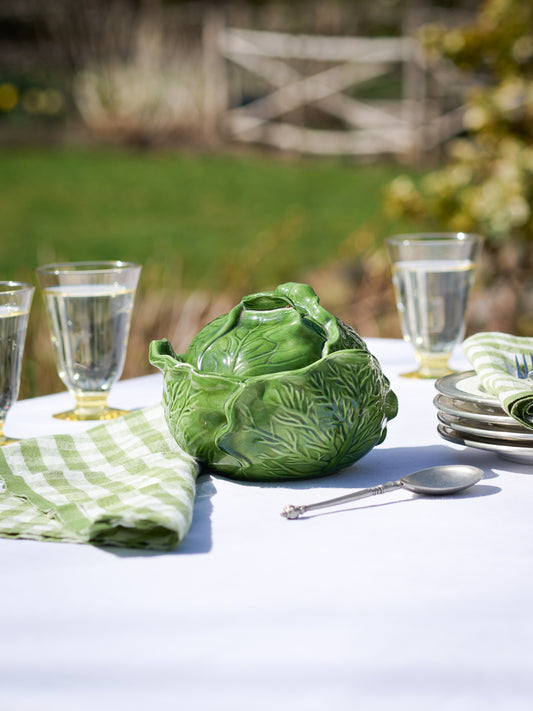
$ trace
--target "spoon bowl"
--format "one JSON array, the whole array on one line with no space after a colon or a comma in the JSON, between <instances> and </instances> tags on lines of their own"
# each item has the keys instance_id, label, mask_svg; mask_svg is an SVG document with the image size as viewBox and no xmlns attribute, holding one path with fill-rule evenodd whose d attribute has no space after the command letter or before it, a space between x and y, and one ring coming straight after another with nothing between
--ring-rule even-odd
<instances>
[{"instance_id":1,"label":"spoon bowl","mask_svg":"<svg viewBox=\"0 0 533 711\"><path fill-rule=\"evenodd\" d=\"M440 495L451 495L464 490L472 486L482 479L484 473L481 469L468 465L439 465L417 471L400 479L365 489L349 494L313 504L296 506L288 505L282 510L281 515L289 519L297 518L307 511L328 507L388 492L398 488L404 488L414 493L433 496Z\"/></svg>"},{"instance_id":2,"label":"spoon bowl","mask_svg":"<svg viewBox=\"0 0 533 711\"><path fill-rule=\"evenodd\" d=\"M420 470L404 477L400 481L403 487L415 493L425 495L450 495L461 491L477 483L483 476L483 471L479 468L467 465L441 465Z\"/></svg>"}]
</instances>

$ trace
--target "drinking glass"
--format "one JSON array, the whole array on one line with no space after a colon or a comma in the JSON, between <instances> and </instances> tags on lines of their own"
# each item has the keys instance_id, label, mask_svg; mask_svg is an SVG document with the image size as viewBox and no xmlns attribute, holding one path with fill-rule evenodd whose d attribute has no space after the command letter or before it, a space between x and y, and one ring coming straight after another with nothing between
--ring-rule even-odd
<instances>
[{"instance_id":1,"label":"drinking glass","mask_svg":"<svg viewBox=\"0 0 533 711\"><path fill-rule=\"evenodd\" d=\"M464 337L467 304L470 290L474 280L475 263L484 239L477 234L437 232L431 233L397 235L385 240L392 265L392 275L403 338L413 346L419 367L414 371L402 375L406 377L427 378L438 378L452 372L448 363L454 347Z\"/></svg>"},{"instance_id":2,"label":"drinking glass","mask_svg":"<svg viewBox=\"0 0 533 711\"><path fill-rule=\"evenodd\" d=\"M138 264L116 261L97 261L54 264L38 267L37 272L47 311L53 347L59 376L75 400L75 407L70 411L54 414L56 418L67 420L107 420L126 414L124 410L110 408L107 404L108 395L111 387L122 374L125 359L135 292L141 268Z\"/></svg>"},{"instance_id":3,"label":"drinking glass","mask_svg":"<svg viewBox=\"0 0 533 711\"><path fill-rule=\"evenodd\" d=\"M10 281L1 281L0 286L0 447L14 440L4 436L3 429L7 414L11 406L18 396L22 361L29 313L35 286L26 283Z\"/></svg>"}]
</instances>

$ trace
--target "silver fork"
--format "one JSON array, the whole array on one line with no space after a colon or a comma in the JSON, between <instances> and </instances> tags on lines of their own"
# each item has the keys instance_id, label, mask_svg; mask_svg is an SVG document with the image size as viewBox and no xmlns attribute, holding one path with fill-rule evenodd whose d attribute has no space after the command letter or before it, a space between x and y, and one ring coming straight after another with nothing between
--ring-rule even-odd
<instances>
[{"instance_id":1,"label":"silver fork","mask_svg":"<svg viewBox=\"0 0 533 711\"><path fill-rule=\"evenodd\" d=\"M515 354L516 371L518 379L527 380L533 383L533 353L529 353L529 358L531 362L531 368L527 363L526 355L522 353L522 362L520 362L519 356Z\"/></svg>"}]
</instances>

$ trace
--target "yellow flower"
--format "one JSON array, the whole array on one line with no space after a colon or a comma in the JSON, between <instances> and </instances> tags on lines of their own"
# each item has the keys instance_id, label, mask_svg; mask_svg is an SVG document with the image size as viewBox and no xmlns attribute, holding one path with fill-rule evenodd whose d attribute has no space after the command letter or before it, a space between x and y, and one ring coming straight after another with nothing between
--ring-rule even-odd
<instances>
[{"instance_id":1,"label":"yellow flower","mask_svg":"<svg viewBox=\"0 0 533 711\"><path fill-rule=\"evenodd\" d=\"M516 40L513 45L511 50L513 58L520 63L525 63L533 57L533 36L529 35L523 35Z\"/></svg>"},{"instance_id":2,"label":"yellow flower","mask_svg":"<svg viewBox=\"0 0 533 711\"><path fill-rule=\"evenodd\" d=\"M477 105L472 105L467 107L463 119L463 123L466 128L472 130L481 130L490 120L490 114L483 106Z\"/></svg>"},{"instance_id":3,"label":"yellow flower","mask_svg":"<svg viewBox=\"0 0 533 711\"><path fill-rule=\"evenodd\" d=\"M15 108L18 102L19 96L17 88L12 84L8 83L4 83L0 85L0 111L9 111Z\"/></svg>"}]
</instances>

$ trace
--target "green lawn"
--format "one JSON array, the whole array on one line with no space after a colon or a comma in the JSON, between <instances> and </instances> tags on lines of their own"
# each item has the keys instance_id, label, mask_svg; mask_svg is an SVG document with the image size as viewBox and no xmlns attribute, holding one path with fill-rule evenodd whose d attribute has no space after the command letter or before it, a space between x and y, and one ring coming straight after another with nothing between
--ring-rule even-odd
<instances>
[{"instance_id":1,"label":"green lawn","mask_svg":"<svg viewBox=\"0 0 533 711\"><path fill-rule=\"evenodd\" d=\"M184 323L195 332L207 315L193 309L182 323L178 314L190 291L209 292L215 308L222 302L232 304L245 293L269 289L285 281L313 281L312 272L337 259L355 262L359 253L370 248L392 232L409 227L388 221L382 210L382 188L402 170L389 164L359 166L338 160L288 160L276 156L140 152L105 149L0 149L0 279L35 281L35 266L57 260L124 259L143 263L125 370L126 377L152 372L146 353L151 338L172 335ZM23 367L21 397L65 389L57 376L42 299L36 294L30 315ZM325 288L322 282L321 299L325 305L335 285Z\"/></svg>"},{"instance_id":2,"label":"green lawn","mask_svg":"<svg viewBox=\"0 0 533 711\"><path fill-rule=\"evenodd\" d=\"M371 224L379 241L390 232L407 227L387 220L381 210L382 188L403 169L390 165L357 165L335 160L285 160L270 156L134 152L100 149L0 150L0 206L2 279L32 279L35 266L55 260L121 259L138 261L158 276L158 288L221 290L228 286L242 268L246 274L246 283L254 289L268 288L282 281L301 279L301 275L335 257L340 246L363 225Z\"/></svg>"}]
</instances>

